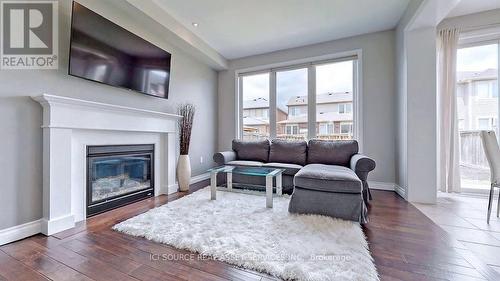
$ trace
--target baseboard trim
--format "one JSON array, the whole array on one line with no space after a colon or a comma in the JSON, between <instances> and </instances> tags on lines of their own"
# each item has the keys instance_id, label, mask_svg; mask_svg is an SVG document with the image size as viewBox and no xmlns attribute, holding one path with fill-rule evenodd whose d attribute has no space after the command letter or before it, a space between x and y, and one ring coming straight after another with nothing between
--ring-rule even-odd
<instances>
[{"instance_id":1,"label":"baseboard trim","mask_svg":"<svg viewBox=\"0 0 500 281\"><path fill-rule=\"evenodd\" d=\"M42 219L42 225L41 232L45 235L49 236L56 233L75 227L75 220L73 215L72 214L68 214L68 215L63 216L49 220L45 219L46 218Z\"/></svg>"},{"instance_id":2,"label":"baseboard trim","mask_svg":"<svg viewBox=\"0 0 500 281\"><path fill-rule=\"evenodd\" d=\"M379 190L391 191L395 191L395 188L396 184L392 183L384 182L372 181L368 181L368 182L370 189Z\"/></svg>"},{"instance_id":3,"label":"baseboard trim","mask_svg":"<svg viewBox=\"0 0 500 281\"><path fill-rule=\"evenodd\" d=\"M208 172L190 178L190 184L194 184L205 180L210 179L210 173ZM178 191L178 185L176 182L175 184L169 185L167 191L168 189L168 194L170 194L174 193Z\"/></svg>"},{"instance_id":4,"label":"baseboard trim","mask_svg":"<svg viewBox=\"0 0 500 281\"><path fill-rule=\"evenodd\" d=\"M200 182L204 180L210 179L210 173L208 172L206 173L205 173L192 177L190 181L190 184L192 184Z\"/></svg>"},{"instance_id":5,"label":"baseboard trim","mask_svg":"<svg viewBox=\"0 0 500 281\"><path fill-rule=\"evenodd\" d=\"M407 190L402 187L398 185L395 185L395 189L396 193L404 199L407 200L406 191Z\"/></svg>"},{"instance_id":6,"label":"baseboard trim","mask_svg":"<svg viewBox=\"0 0 500 281\"><path fill-rule=\"evenodd\" d=\"M0 231L0 245L8 244L9 243L26 238L27 237L40 233L42 228L42 220L40 219L35 221L34 221L15 226L1 230Z\"/></svg>"}]
</instances>

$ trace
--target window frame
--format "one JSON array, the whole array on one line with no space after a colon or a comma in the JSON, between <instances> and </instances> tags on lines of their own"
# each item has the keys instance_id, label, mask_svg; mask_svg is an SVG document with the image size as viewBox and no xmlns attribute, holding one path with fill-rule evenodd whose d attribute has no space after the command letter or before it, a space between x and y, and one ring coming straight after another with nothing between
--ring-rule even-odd
<instances>
[{"instance_id":1,"label":"window frame","mask_svg":"<svg viewBox=\"0 0 500 281\"><path fill-rule=\"evenodd\" d=\"M485 121L485 119L488 123L488 127L494 127L495 123L499 122L498 121L498 118L495 116L477 116L476 121L476 126L478 129L479 130L492 130L488 128L482 129L480 125L480 121Z\"/></svg>"},{"instance_id":2,"label":"window frame","mask_svg":"<svg viewBox=\"0 0 500 281\"><path fill-rule=\"evenodd\" d=\"M285 135L292 135L299 134L300 129L298 124L286 124L285 127ZM288 128L290 128L291 134L288 133ZM296 132L294 132L294 129L296 129Z\"/></svg>"},{"instance_id":3,"label":"window frame","mask_svg":"<svg viewBox=\"0 0 500 281\"><path fill-rule=\"evenodd\" d=\"M269 82L270 104L269 108L270 136L271 139L276 138L277 131L276 114L276 72L280 71L307 68L308 72L308 101L307 112L308 118L307 135L307 139L311 139L316 137L316 77L315 66L345 61L353 60L353 98L352 102L353 122L353 139L357 140L361 153L363 146L363 121L362 110L363 106L362 75L363 58L361 49L356 49L350 51L283 62L235 70L235 121L235 137L241 139L243 135L243 120L242 116L243 108L243 85L242 80L244 76L266 73L269 73Z\"/></svg>"},{"instance_id":4,"label":"window frame","mask_svg":"<svg viewBox=\"0 0 500 281\"><path fill-rule=\"evenodd\" d=\"M341 114L347 114L352 113L352 103L346 102L342 102L344 103L338 103L338 113ZM342 113L340 109L340 108L342 107L343 108ZM350 107L350 110L347 109Z\"/></svg>"},{"instance_id":5,"label":"window frame","mask_svg":"<svg viewBox=\"0 0 500 281\"><path fill-rule=\"evenodd\" d=\"M342 135L350 135L348 134L353 133L353 124L354 126L353 122L342 121L341 123L340 121L339 128L339 134ZM342 126L347 126L345 125L349 126L349 132L347 133L342 133Z\"/></svg>"}]
</instances>

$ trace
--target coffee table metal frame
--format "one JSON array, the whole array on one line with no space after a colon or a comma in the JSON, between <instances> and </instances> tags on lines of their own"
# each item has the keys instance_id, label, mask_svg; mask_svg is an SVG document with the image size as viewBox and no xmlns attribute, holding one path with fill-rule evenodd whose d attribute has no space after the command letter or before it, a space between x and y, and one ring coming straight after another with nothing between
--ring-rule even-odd
<instances>
[{"instance_id":1,"label":"coffee table metal frame","mask_svg":"<svg viewBox=\"0 0 500 281\"><path fill-rule=\"evenodd\" d=\"M265 168L271 172L265 173L238 172L237 167L233 166L225 166L216 168L210 170L211 178L211 200L216 200L217 190L223 191L256 194L255 192L246 192L242 190L235 191L233 188L233 184L232 177L233 173L255 176L265 176L266 180L266 208L273 208L273 178L276 178L276 196L282 196L282 177L283 169L275 168ZM217 175L220 173L226 173L226 177L227 187L217 186ZM243 170L251 171L253 167L244 167ZM255 168L256 172L258 168Z\"/></svg>"}]
</instances>

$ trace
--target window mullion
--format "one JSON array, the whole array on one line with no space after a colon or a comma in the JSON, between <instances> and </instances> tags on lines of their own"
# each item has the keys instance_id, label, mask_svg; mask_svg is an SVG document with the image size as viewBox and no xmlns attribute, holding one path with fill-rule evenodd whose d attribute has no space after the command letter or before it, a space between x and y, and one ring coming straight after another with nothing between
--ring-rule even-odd
<instances>
[{"instance_id":1,"label":"window mullion","mask_svg":"<svg viewBox=\"0 0 500 281\"><path fill-rule=\"evenodd\" d=\"M272 71L271 73L270 71L269 82L269 93L270 97L269 108L269 117L270 139L275 139L277 136L277 99L276 95L277 91L276 86L277 88L276 79L276 71Z\"/></svg>"},{"instance_id":2,"label":"window mullion","mask_svg":"<svg viewBox=\"0 0 500 281\"><path fill-rule=\"evenodd\" d=\"M307 117L308 123L308 139L312 139L316 137L316 68L313 64L308 67L308 119Z\"/></svg>"},{"instance_id":3,"label":"window mullion","mask_svg":"<svg viewBox=\"0 0 500 281\"><path fill-rule=\"evenodd\" d=\"M238 89L238 96L236 104L237 107L236 112L238 122L236 125L236 138L238 139L242 139L243 137L243 76L239 76L238 79L237 85Z\"/></svg>"},{"instance_id":4,"label":"window mullion","mask_svg":"<svg viewBox=\"0 0 500 281\"><path fill-rule=\"evenodd\" d=\"M360 149L359 147L360 153L362 150L362 142L361 138L362 130L361 123L362 125L361 114L362 107L361 99L359 96L359 89L361 82L357 79L359 79L359 59L353 61L353 84L352 88L353 90L352 113L353 118L352 119L353 133L352 131L353 138L357 139L359 143Z\"/></svg>"}]
</instances>

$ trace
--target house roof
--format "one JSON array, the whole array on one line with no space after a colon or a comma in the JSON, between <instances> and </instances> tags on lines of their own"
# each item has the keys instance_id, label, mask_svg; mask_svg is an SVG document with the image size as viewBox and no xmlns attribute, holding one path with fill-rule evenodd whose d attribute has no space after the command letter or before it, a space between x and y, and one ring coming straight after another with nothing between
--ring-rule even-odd
<instances>
[{"instance_id":1,"label":"house roof","mask_svg":"<svg viewBox=\"0 0 500 281\"><path fill-rule=\"evenodd\" d=\"M353 96L352 92L337 92L335 93L331 92L333 93L328 93L320 94L316 96L316 104L332 103L349 102L353 100ZM306 105L307 103L307 95L302 95L304 96L295 96L289 99L289 100L287 104L289 106L302 105Z\"/></svg>"},{"instance_id":2,"label":"house roof","mask_svg":"<svg viewBox=\"0 0 500 281\"><path fill-rule=\"evenodd\" d=\"M470 81L485 80L489 80L496 79L498 74L498 70L496 69L491 68L481 71L465 71L457 72L457 82L460 83L465 83Z\"/></svg>"},{"instance_id":3,"label":"house roof","mask_svg":"<svg viewBox=\"0 0 500 281\"><path fill-rule=\"evenodd\" d=\"M353 115L351 114L332 112L326 112L322 113L317 113L316 116L316 122L320 123L324 122L341 121L352 121L353 119ZM287 120L283 120L276 123L280 124L287 124L306 123L308 122L307 117L306 115L301 115L299 116L290 116Z\"/></svg>"},{"instance_id":4,"label":"house roof","mask_svg":"<svg viewBox=\"0 0 500 281\"><path fill-rule=\"evenodd\" d=\"M268 108L269 106L269 100L268 100L264 98L257 98L249 100L244 100L243 103L243 108L245 109L249 109Z\"/></svg>"},{"instance_id":5,"label":"house roof","mask_svg":"<svg viewBox=\"0 0 500 281\"><path fill-rule=\"evenodd\" d=\"M269 100L268 100L265 98L260 97L258 98L253 99L249 100L244 100L243 103L243 109L254 109L269 108ZM280 106L278 106L278 109L285 113L287 113L287 109Z\"/></svg>"},{"instance_id":6,"label":"house roof","mask_svg":"<svg viewBox=\"0 0 500 281\"><path fill-rule=\"evenodd\" d=\"M256 118L254 117L247 116L243 118L243 125L246 126L255 125L267 125L269 124L269 120L265 119Z\"/></svg>"}]
</instances>

